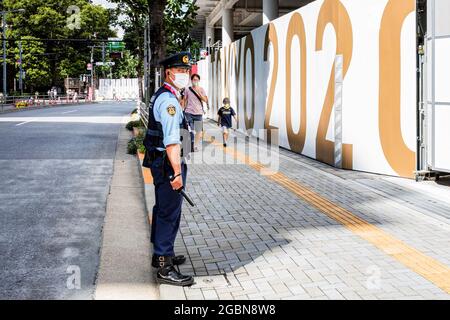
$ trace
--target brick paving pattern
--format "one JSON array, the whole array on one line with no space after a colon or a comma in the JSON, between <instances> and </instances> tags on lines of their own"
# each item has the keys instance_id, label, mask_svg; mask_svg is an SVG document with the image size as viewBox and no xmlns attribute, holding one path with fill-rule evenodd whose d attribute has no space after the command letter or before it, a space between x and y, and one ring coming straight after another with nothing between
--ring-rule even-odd
<instances>
[{"instance_id":1,"label":"brick paving pattern","mask_svg":"<svg viewBox=\"0 0 450 320\"><path fill-rule=\"evenodd\" d=\"M176 244L176 254L186 254L188 262L180 267L181 272L196 275L198 284L183 290L187 299L449 299L450 295L385 253L381 251L288 190L263 176L246 164L190 164L189 169L188 192L197 204L195 208L184 206L181 228ZM400 240L450 267L450 224L433 216L435 210L443 218L450 205L418 193L394 187L392 183L374 175L339 170L281 149L280 162L280 172L284 174ZM208 283L208 278L221 280Z\"/></svg>"}]
</instances>

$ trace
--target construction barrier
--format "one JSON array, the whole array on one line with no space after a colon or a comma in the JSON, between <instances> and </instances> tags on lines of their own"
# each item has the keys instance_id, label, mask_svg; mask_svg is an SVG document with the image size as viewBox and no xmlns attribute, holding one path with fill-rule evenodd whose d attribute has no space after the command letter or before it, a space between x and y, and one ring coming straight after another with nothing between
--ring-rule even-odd
<instances>
[{"instance_id":1,"label":"construction barrier","mask_svg":"<svg viewBox=\"0 0 450 320\"><path fill-rule=\"evenodd\" d=\"M208 91L211 104L210 116L215 118L223 97L230 97L232 104L237 110L240 130L252 130L254 135L265 139L267 132L279 130L279 141L281 146L334 166L355 170L413 178L416 162L416 111L417 107L416 62L416 4L414 0L392 0L384 1L362 0L318 0L255 30L249 35L211 55L199 64L199 71L203 80L202 84Z\"/></svg>"}]
</instances>

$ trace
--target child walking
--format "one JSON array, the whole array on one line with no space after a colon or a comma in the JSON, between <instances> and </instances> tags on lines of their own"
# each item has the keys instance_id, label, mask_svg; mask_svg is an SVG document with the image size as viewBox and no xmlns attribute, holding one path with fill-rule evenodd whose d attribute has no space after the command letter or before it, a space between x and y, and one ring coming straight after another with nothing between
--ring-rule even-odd
<instances>
[{"instance_id":1,"label":"child walking","mask_svg":"<svg viewBox=\"0 0 450 320\"><path fill-rule=\"evenodd\" d=\"M228 98L224 98L223 101L223 107L220 108L218 112L219 119L218 120L218 125L222 127L223 137L223 146L227 148L227 143L229 135L229 129L232 128L232 118L233 116L236 122L238 121L234 110L230 105L230 99Z\"/></svg>"}]
</instances>

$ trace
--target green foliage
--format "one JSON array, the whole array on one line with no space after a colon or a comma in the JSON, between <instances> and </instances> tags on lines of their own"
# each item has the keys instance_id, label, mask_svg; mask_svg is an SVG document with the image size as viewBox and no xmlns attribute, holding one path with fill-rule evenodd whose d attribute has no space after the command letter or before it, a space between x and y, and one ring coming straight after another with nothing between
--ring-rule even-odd
<instances>
[{"instance_id":1,"label":"green foliage","mask_svg":"<svg viewBox=\"0 0 450 320\"><path fill-rule=\"evenodd\" d=\"M24 36L22 43L22 69L26 71L26 76L25 80L29 85L33 87L42 86L51 86L50 66L48 60L44 58L45 50L42 42L38 41L26 41L29 40L37 40L30 36ZM15 61L19 61L20 56L18 47L12 49L15 57ZM17 69L16 77L18 80L19 76L19 67L17 64L16 71Z\"/></svg>"},{"instance_id":2,"label":"green foliage","mask_svg":"<svg viewBox=\"0 0 450 320\"><path fill-rule=\"evenodd\" d=\"M3 0L4 10L25 9L25 13L11 13L7 15L7 23L11 26L7 31L7 38L12 39L66 39L70 38L75 39L105 39L116 35L110 28L111 22L115 17L111 11L99 5L93 5L90 0ZM93 43L73 41L22 41L24 53L23 60L23 66L26 73L25 86L44 91L51 85L57 85L62 86L64 77L77 77L81 74L86 72L86 65L90 60L91 49L87 47ZM18 59L18 41L8 41L8 55ZM94 57L97 62L101 59L101 53L97 50ZM10 58L9 63L16 66L14 72L18 73L18 66ZM71 10L74 6L79 7L79 12Z\"/></svg>"},{"instance_id":3,"label":"green foliage","mask_svg":"<svg viewBox=\"0 0 450 320\"><path fill-rule=\"evenodd\" d=\"M143 143L144 139L144 135L143 131L140 131L138 135L135 138L137 148L140 153L145 153L145 147Z\"/></svg>"},{"instance_id":4,"label":"green foliage","mask_svg":"<svg viewBox=\"0 0 450 320\"><path fill-rule=\"evenodd\" d=\"M146 150L145 147L143 143L144 137L144 133L142 132L141 131L138 135L131 139L128 143L127 149L129 154L135 154L139 151L141 153L145 153Z\"/></svg>"},{"instance_id":5,"label":"green foliage","mask_svg":"<svg viewBox=\"0 0 450 320\"><path fill-rule=\"evenodd\" d=\"M192 0L111 0L109 2L118 3L118 8L115 13L117 15L123 15L128 18L116 23L122 27L125 31L124 40L132 55L136 57L142 62L144 58L143 39L145 19L150 11L151 15L151 20L154 25L159 24L160 14L154 10L150 10L156 7L155 2L159 2L166 6L162 16L161 14L164 34L157 34L158 38L163 38L164 51L157 48L158 51L170 53L189 50L193 53L199 54L200 44L191 37L189 33L196 23L197 12L198 8ZM143 76L143 66L140 64L135 67L139 76ZM153 61L162 59L153 53ZM150 40L155 43L155 38Z\"/></svg>"},{"instance_id":6,"label":"green foliage","mask_svg":"<svg viewBox=\"0 0 450 320\"><path fill-rule=\"evenodd\" d=\"M136 155L138 148L136 143L136 139L134 138L133 138L128 142L127 149L128 154Z\"/></svg>"},{"instance_id":7,"label":"green foliage","mask_svg":"<svg viewBox=\"0 0 450 320\"><path fill-rule=\"evenodd\" d=\"M127 129L130 131L133 131L133 128L136 127L136 128L143 127L143 124L141 120L137 120L135 121L131 121L127 123L126 128Z\"/></svg>"},{"instance_id":8,"label":"green foliage","mask_svg":"<svg viewBox=\"0 0 450 320\"><path fill-rule=\"evenodd\" d=\"M164 19L167 37L167 49L168 53L172 53L189 50L193 53L197 46L197 50L199 48L199 44L191 37L189 33L196 23L197 11L199 9L192 0L167 0L167 2Z\"/></svg>"},{"instance_id":9,"label":"green foliage","mask_svg":"<svg viewBox=\"0 0 450 320\"><path fill-rule=\"evenodd\" d=\"M139 59L135 56L132 54L130 50L125 50L123 54L123 58L115 60L116 64L114 68L113 67L113 72L114 78L135 78L139 75L138 74L137 70L139 66Z\"/></svg>"}]
</instances>

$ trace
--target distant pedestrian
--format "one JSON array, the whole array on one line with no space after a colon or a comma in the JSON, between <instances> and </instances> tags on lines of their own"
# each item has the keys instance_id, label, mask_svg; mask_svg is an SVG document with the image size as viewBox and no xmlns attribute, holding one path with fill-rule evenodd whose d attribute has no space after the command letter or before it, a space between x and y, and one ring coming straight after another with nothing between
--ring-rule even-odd
<instances>
[{"instance_id":1,"label":"distant pedestrian","mask_svg":"<svg viewBox=\"0 0 450 320\"><path fill-rule=\"evenodd\" d=\"M218 114L219 118L218 121L218 125L222 128L223 136L223 146L227 148L227 143L229 135L229 129L232 128L232 118L233 116L236 122L238 121L235 111L230 105L230 99L228 98L224 98L223 101L223 107L219 109Z\"/></svg>"},{"instance_id":2,"label":"distant pedestrian","mask_svg":"<svg viewBox=\"0 0 450 320\"><path fill-rule=\"evenodd\" d=\"M191 137L192 151L197 151L198 150L197 146L199 143L203 133L203 114L205 113L203 107L203 103L208 104L208 98L205 91L199 84L201 77L197 74L193 74L191 77L192 86L185 89L183 102L186 119L193 130L191 133Z\"/></svg>"}]
</instances>

